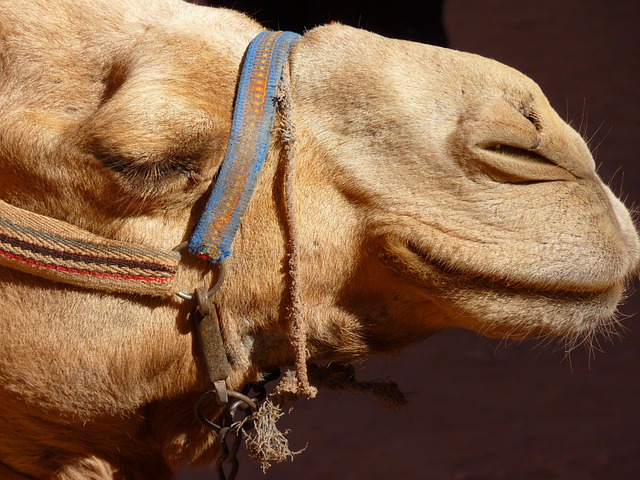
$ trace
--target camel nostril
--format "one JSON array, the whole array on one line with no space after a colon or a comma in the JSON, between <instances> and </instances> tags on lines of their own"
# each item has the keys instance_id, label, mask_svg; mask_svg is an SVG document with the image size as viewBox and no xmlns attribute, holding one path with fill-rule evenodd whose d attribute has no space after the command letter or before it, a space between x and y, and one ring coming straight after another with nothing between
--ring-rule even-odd
<instances>
[{"instance_id":1,"label":"camel nostril","mask_svg":"<svg viewBox=\"0 0 640 480\"><path fill-rule=\"evenodd\" d=\"M485 150L501 155L504 155L520 161L528 161L548 165L557 166L555 163L546 157L533 151L541 143L538 139L535 145L533 145L531 149L527 149L510 145L496 144L484 147Z\"/></svg>"},{"instance_id":2,"label":"camel nostril","mask_svg":"<svg viewBox=\"0 0 640 480\"><path fill-rule=\"evenodd\" d=\"M535 127L536 131L540 132L542 129L542 125L539 114L528 107L523 106L518 109L524 118L528 121Z\"/></svg>"},{"instance_id":3,"label":"camel nostril","mask_svg":"<svg viewBox=\"0 0 640 480\"><path fill-rule=\"evenodd\" d=\"M539 153L528 147L518 146L507 143L494 142L478 145L477 156L478 164L483 171L495 180L504 183L523 183L564 180L572 180L576 178L548 156L543 155L544 151Z\"/></svg>"}]
</instances>

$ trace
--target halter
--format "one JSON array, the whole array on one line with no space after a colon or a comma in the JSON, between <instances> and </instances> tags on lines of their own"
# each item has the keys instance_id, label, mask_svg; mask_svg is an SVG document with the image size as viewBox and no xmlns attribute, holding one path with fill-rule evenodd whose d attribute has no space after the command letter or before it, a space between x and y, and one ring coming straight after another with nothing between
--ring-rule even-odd
<instances>
[{"instance_id":1,"label":"halter","mask_svg":"<svg viewBox=\"0 0 640 480\"><path fill-rule=\"evenodd\" d=\"M256 408L256 401L243 393L227 390L226 380L231 370L225 349L216 309L210 298L223 281L222 260L231 254L231 246L256 186L262 166L266 158L276 111L276 92L290 48L300 36L294 33L265 31L259 34L250 44L245 54L235 102L230 138L218 176L204 211L188 244L190 252L221 266L217 284L211 289L199 287L192 296L177 291L174 285L182 247L167 251L101 237L63 221L26 211L0 200L0 265L54 281L94 290L166 297L174 294L195 301L194 321L210 381L214 384L214 389L202 395L195 408L196 417L207 427L217 432L221 449L216 466L220 479L232 479L237 472L238 464L236 454L242 435L240 431L250 428L251 422L234 420L239 409L251 414ZM213 396L223 409L223 425L214 424L203 413L206 401ZM233 464L229 476L224 472L224 462ZM254 399L264 399L264 388L258 384L259 395Z\"/></svg>"},{"instance_id":2,"label":"halter","mask_svg":"<svg viewBox=\"0 0 640 480\"><path fill-rule=\"evenodd\" d=\"M180 259L179 251L168 251L102 237L60 220L27 211L0 200L0 265L54 281L94 290L166 297L176 294L175 279ZM231 133L226 153L216 182L203 214L189 242L189 252L218 263L231 254L232 244L254 190L266 156L276 109L274 97L289 50L299 35L294 33L265 31L259 34L250 44L246 52L235 102Z\"/></svg>"},{"instance_id":3,"label":"halter","mask_svg":"<svg viewBox=\"0 0 640 480\"><path fill-rule=\"evenodd\" d=\"M0 265L50 280L93 290L160 296L172 295L175 291L174 281L180 259L179 252L164 251L140 245L104 238L65 222L24 210L0 200Z\"/></svg>"},{"instance_id":4,"label":"halter","mask_svg":"<svg viewBox=\"0 0 640 480\"><path fill-rule=\"evenodd\" d=\"M237 97L234 109L231 134L218 178L201 218L189 243L189 252L209 258L213 263L218 263L231 254L231 246L256 185L263 164L266 157L275 118L276 105L275 98L276 88L281 78L288 51L299 35L291 32L266 32L259 34L249 46L245 55L244 64L238 87Z\"/></svg>"}]
</instances>

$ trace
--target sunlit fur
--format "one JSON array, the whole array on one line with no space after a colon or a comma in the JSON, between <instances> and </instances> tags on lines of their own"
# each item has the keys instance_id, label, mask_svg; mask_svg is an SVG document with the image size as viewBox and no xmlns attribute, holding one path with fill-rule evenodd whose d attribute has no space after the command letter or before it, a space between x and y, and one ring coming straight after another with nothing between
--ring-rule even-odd
<instances>
[{"instance_id":1,"label":"sunlit fur","mask_svg":"<svg viewBox=\"0 0 640 480\"><path fill-rule=\"evenodd\" d=\"M311 360L357 360L377 352L394 350L443 329L461 327L506 340L540 336L566 338L567 351L584 342L596 350L600 338L617 334L616 309L638 264L639 242L627 210L598 178L586 142L558 117L534 82L504 65L471 54L389 39L339 24L308 31L292 50L286 73L291 85L289 106L279 113L278 125L293 134L292 150L283 149L279 131L274 136L262 176L227 264L227 278L215 298L233 371L228 384L235 389L269 367L292 364L294 354L290 339L291 284L288 259L294 253L298 261L296 298L300 298ZM236 12L194 6L172 0L13 0L0 3L0 198L22 208L64 220L107 237L169 249L186 240L201 210L227 142L239 66L245 49L262 27ZM170 479L181 463L210 461L216 453L215 439L192 418L193 403L207 383L189 321L190 302L110 295L54 284L14 271L0 268L0 467L40 479ZM178 280L184 292L211 283L215 274L203 261L185 256ZM284 161L292 160L291 212L284 212ZM292 239L290 220L299 227Z\"/></svg>"}]
</instances>

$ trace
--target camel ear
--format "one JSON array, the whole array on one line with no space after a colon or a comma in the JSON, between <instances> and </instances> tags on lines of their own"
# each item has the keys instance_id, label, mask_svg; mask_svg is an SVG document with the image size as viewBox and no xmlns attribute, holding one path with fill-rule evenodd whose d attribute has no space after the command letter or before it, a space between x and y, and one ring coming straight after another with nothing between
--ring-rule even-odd
<instances>
[{"instance_id":1,"label":"camel ear","mask_svg":"<svg viewBox=\"0 0 640 480\"><path fill-rule=\"evenodd\" d=\"M87 151L111 171L122 188L131 195L146 198L183 192L201 182L205 176L210 179L221 149L222 139L214 127L215 122L209 112L197 106L196 101L190 101L189 92L180 90L174 85L141 76L128 79L125 69L117 68L111 71L107 80L101 105L83 127L81 142Z\"/></svg>"}]
</instances>

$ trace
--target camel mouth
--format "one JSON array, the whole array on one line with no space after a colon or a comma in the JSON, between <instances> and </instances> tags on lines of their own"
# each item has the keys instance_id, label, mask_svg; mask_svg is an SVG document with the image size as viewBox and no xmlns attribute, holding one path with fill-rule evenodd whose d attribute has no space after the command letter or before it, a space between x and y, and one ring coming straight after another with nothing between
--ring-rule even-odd
<instances>
[{"instance_id":1,"label":"camel mouth","mask_svg":"<svg viewBox=\"0 0 640 480\"><path fill-rule=\"evenodd\" d=\"M451 320L453 326L474 330L486 337L519 340L544 337L558 338L563 337L593 336L617 323L617 307L624 296L626 281L622 279L604 287L587 288L575 285L542 285L531 281L502 278L491 274L464 269L458 265L441 261L413 242L397 240L391 247L392 252L385 255L386 263L393 271L414 283L418 282L456 312Z\"/></svg>"},{"instance_id":2,"label":"camel mouth","mask_svg":"<svg viewBox=\"0 0 640 480\"><path fill-rule=\"evenodd\" d=\"M433 287L444 289L462 285L479 290L499 292L524 296L534 296L547 298L551 301L569 301L573 303L591 302L608 299L613 292L621 292L625 290L626 279L618 279L606 284L595 285L561 282L556 279L551 279L545 284L528 279L524 275L520 278L516 277L501 276L491 271L483 272L466 265L450 261L443 261L420 245L413 241L396 239L392 248L395 253L394 257L402 263L404 272L412 277L418 277L424 282Z\"/></svg>"}]
</instances>

